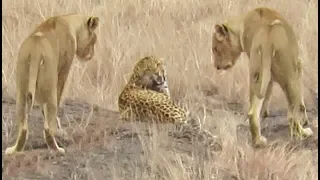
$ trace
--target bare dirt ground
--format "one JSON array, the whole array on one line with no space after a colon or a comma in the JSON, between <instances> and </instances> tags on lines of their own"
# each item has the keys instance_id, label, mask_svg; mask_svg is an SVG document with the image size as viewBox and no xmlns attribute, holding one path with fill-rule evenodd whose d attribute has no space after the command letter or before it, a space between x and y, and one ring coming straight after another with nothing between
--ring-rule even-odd
<instances>
[{"instance_id":1,"label":"bare dirt ground","mask_svg":"<svg viewBox=\"0 0 320 180\"><path fill-rule=\"evenodd\" d=\"M33 111L29 121L30 134L25 153L17 156L4 158L2 174L3 179L37 179L42 180L55 179L139 179L143 177L157 179L166 179L167 175L162 172L161 167L154 166L150 158L151 150L145 147L152 146L152 134L149 132L157 132L140 123L137 127L128 122L123 122L119 120L117 112L110 111L102 109L84 102L67 100L59 113L59 117L61 117L63 127L71 127L66 129L69 136L59 137L59 144L66 148L67 152L65 156L57 155L48 151L43 139L42 129L43 123L40 111L36 106ZM289 142L285 149L289 152L311 152L311 158L313 166L317 168L318 162L318 129L314 128L317 121L312 121L312 127L316 136L300 141L290 141L288 134L288 126L286 120L285 112L272 112L270 117L262 121L262 134L266 136L273 147L278 147L277 143L281 144L287 141ZM173 152L182 156L192 156L195 152L200 154L198 161L205 164L221 154L215 154L214 150L196 147L187 140L178 140L168 136L164 143L158 142L157 151L165 153ZM15 104L14 100L7 97L3 97L2 102L2 108L3 118L9 118L14 120ZM220 173L216 175L212 174L206 178L197 173L190 176L197 179L240 179L237 174L220 169ZM249 133L248 126L244 123L240 123L237 128L237 135L238 143L244 144L248 141ZM2 141L2 155L4 152L4 148L15 143L11 142ZM317 112L307 112L311 120L317 119ZM206 170L200 164L198 167L200 172ZM167 135L162 134L162 138ZM237 158L241 160L241 156ZM183 164L187 162L179 162ZM259 172L263 174L267 172Z\"/></svg>"}]
</instances>

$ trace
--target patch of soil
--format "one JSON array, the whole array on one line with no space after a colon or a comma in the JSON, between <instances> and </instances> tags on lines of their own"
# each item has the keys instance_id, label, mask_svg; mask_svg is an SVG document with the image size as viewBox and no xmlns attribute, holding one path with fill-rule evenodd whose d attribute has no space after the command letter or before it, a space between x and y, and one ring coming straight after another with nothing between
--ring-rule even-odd
<instances>
[{"instance_id":1,"label":"patch of soil","mask_svg":"<svg viewBox=\"0 0 320 180\"><path fill-rule=\"evenodd\" d=\"M6 128L9 124L4 124L4 118L6 122L14 124L15 116L15 101L7 97L3 97L2 102L2 112L3 116L2 133L2 155L3 159L2 166L2 179L36 179L41 180L54 179L56 180L65 179L104 179L108 178L117 179L115 176L122 177L127 177L127 179L142 177L142 173L148 173L150 170L150 163L145 154L150 152L144 148L143 143L150 143L147 138L151 139L149 130L145 124L135 124L128 122L121 121L117 112L104 109L79 101L66 100L63 105L59 110L58 116L60 117L62 126L69 135L57 137L58 144L66 149L66 154L62 156L48 150L43 138L43 120L39 107L34 107L29 118L29 137L23 154L7 157L4 156L4 151L6 147L13 145L16 138L16 128L11 128L9 133ZM268 138L269 142L276 141L290 141L285 115L279 115L262 120L262 134ZM195 149L189 142L183 141L177 141L169 136L162 148L164 152L174 149L174 151L189 154L194 153ZM317 157L318 139L317 128L313 128L315 136L299 143L292 142L293 145L299 145L298 148L306 148L312 150ZM238 134L240 141L248 140L249 127L243 124L238 126ZM315 113L309 113L310 120L314 119ZM200 151L206 148L198 148L196 151ZM314 164L317 165L317 159Z\"/></svg>"},{"instance_id":2,"label":"patch of soil","mask_svg":"<svg viewBox=\"0 0 320 180\"><path fill-rule=\"evenodd\" d=\"M89 104L85 102L66 100L63 105L59 110L58 115L61 120L61 125L66 132L67 136L57 136L56 138L59 145L65 148L66 152L64 156L49 151L43 137L43 122L42 115L38 106L34 106L28 121L29 127L29 134L24 153L8 157L3 155L5 148L14 144L16 139L17 128L13 127L9 135L5 135L8 131L3 120L2 137L2 155L3 159L2 166L2 178L7 179L37 179L41 180L54 179L91 179L89 174L93 173L95 178L100 179L104 179L118 174L122 177L132 177L133 172L145 172L148 167L148 160L144 155L146 152L142 143L146 143L150 137L150 133L147 124L142 123L137 125L129 122L120 121L118 112L106 110ZM15 100L3 96L2 103L2 107L3 119L7 119L7 123L14 123L15 117ZM168 141L163 148L168 149L175 147L176 151L180 151L183 153L190 153L191 147L190 142L178 141L172 137L168 136ZM137 168L142 170L137 171Z\"/></svg>"}]
</instances>

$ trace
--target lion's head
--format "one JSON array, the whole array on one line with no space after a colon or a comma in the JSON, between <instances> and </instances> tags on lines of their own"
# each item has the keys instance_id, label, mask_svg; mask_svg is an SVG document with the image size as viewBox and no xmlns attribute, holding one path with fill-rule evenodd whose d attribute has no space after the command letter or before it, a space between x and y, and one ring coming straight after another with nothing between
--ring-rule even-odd
<instances>
[{"instance_id":1,"label":"lion's head","mask_svg":"<svg viewBox=\"0 0 320 180\"><path fill-rule=\"evenodd\" d=\"M77 41L77 47L76 54L79 59L85 61L91 60L94 55L94 47L96 43L97 39L97 35L96 35L95 31L98 26L99 22L99 18L97 17L90 17L86 19L85 23L78 31L76 35Z\"/></svg>"},{"instance_id":2,"label":"lion's head","mask_svg":"<svg viewBox=\"0 0 320 180\"><path fill-rule=\"evenodd\" d=\"M224 25L220 25L216 24L214 28L215 30L213 34L212 41L212 51L214 60L214 64L216 68L216 69L221 70L219 69L225 70L230 68L233 67L236 61L242 52L239 38L231 31L231 29Z\"/></svg>"}]
</instances>

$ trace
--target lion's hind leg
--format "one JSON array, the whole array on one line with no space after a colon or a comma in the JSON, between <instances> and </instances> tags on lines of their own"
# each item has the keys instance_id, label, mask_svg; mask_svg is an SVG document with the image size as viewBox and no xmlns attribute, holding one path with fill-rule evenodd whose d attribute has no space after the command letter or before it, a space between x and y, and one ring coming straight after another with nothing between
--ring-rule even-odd
<instances>
[{"instance_id":1,"label":"lion's hind leg","mask_svg":"<svg viewBox=\"0 0 320 180\"><path fill-rule=\"evenodd\" d=\"M292 110L294 111L289 110L288 115L289 128L290 132L290 137L293 138L294 136L298 139L301 140L306 137L309 137L313 135L313 130L312 132L311 128L303 128L303 127L300 120L301 119L301 115L299 111L300 110Z\"/></svg>"},{"instance_id":2,"label":"lion's hind leg","mask_svg":"<svg viewBox=\"0 0 320 180\"><path fill-rule=\"evenodd\" d=\"M313 135L313 130L312 132L311 128L303 128L303 120L308 117L306 117L305 112L303 112L303 108L302 109L300 105L293 107L291 107L289 105L288 114L288 120L289 124L290 136L292 139L295 135L296 138L301 140L306 137L309 137Z\"/></svg>"},{"instance_id":3,"label":"lion's hind leg","mask_svg":"<svg viewBox=\"0 0 320 180\"><path fill-rule=\"evenodd\" d=\"M25 95L25 89L21 88L19 92L19 89L17 93L16 111L16 115L18 130L18 134L15 145L7 148L5 151L5 155L11 155L23 151L24 147L28 137L28 125L27 120L28 122L28 116L32 108L33 104L33 97L31 93L27 95Z\"/></svg>"},{"instance_id":4,"label":"lion's hind leg","mask_svg":"<svg viewBox=\"0 0 320 180\"><path fill-rule=\"evenodd\" d=\"M302 100L301 102L302 97L301 86L295 81L289 80L289 82L287 83L280 83L280 85L284 92L285 92L288 104L288 118L290 130L290 134L291 138L295 136L299 139L303 139L304 137L308 137L313 135L313 131L309 128L303 128L303 123L308 120L308 118L306 114L306 109L304 104Z\"/></svg>"}]
</instances>

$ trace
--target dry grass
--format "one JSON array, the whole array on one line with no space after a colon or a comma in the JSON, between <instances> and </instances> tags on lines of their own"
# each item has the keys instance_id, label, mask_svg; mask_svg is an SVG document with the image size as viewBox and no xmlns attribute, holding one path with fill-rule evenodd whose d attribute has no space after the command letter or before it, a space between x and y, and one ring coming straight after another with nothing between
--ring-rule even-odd
<instances>
[{"instance_id":1,"label":"dry grass","mask_svg":"<svg viewBox=\"0 0 320 180\"><path fill-rule=\"evenodd\" d=\"M315 179L319 176L316 168L310 163L310 152L305 150L290 152L286 150L285 145L281 145L271 150L253 151L248 144L238 142L235 128L243 116L236 116L229 112L223 112L222 115L204 111L211 108L210 103L216 100L206 95L211 92L217 91L215 98L221 101L240 103L244 105L243 112L247 111L248 91L248 76L247 59L244 55L240 58L235 67L226 73L219 74L213 67L210 48L211 44L211 36L214 24L222 21L229 16L233 16L259 6L267 6L276 9L287 18L292 25L299 40L300 50L300 58L304 60L304 91L306 104L308 109L315 107L315 99L318 87L318 43L314 40L318 39L318 2L313 0L237 0L141 0L89 0L83 1L67 0L45 1L7 0L3 2L2 29L2 76L3 92L14 98L15 92L15 64L20 44L33 28L47 17L61 14L76 13L92 14L100 17L100 25L98 31L99 40L96 49L96 55L91 62L84 64L75 61L69 94L67 98L84 100L98 105L107 109L117 110L117 98L126 81L134 63L143 56L152 54L167 59L169 84L173 98L205 120L204 124L210 129L217 124L224 148L220 155L216 157L207 157L205 161L200 159L207 153L196 153L189 156L173 151L167 152L159 147L164 141L166 135L161 135L145 142L144 146L146 153L142 158L146 159L151 167L150 173L135 170L135 179L140 179L139 174L145 179L195 179L201 170L205 179L221 179L221 174L226 171L243 180L256 179L293 179L306 180ZM286 109L286 101L280 88L276 85L271 102L272 109ZM2 134L8 139L15 136L11 134L12 120L8 119L2 119L6 127ZM121 169L114 164L112 179L123 179Z\"/></svg>"}]
</instances>

